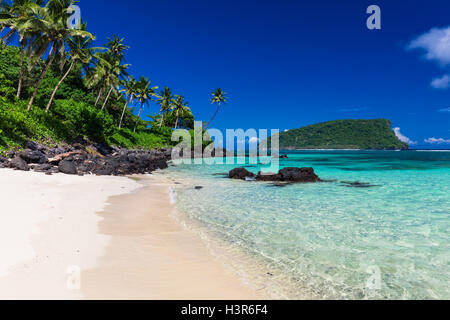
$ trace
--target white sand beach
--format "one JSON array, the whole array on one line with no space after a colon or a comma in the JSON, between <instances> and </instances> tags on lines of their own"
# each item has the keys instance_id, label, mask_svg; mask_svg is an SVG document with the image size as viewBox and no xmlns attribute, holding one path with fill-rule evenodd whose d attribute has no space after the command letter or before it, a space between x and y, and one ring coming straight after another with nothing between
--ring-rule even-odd
<instances>
[{"instance_id":1,"label":"white sand beach","mask_svg":"<svg viewBox=\"0 0 450 320\"><path fill-rule=\"evenodd\" d=\"M157 177L147 177L141 182L125 177L72 176L59 174L50 176L38 173L1 169L0 177L0 299L253 299L264 298L209 254L208 249L197 235L185 229L172 218L171 213L175 209L170 202L169 184Z\"/></svg>"}]
</instances>

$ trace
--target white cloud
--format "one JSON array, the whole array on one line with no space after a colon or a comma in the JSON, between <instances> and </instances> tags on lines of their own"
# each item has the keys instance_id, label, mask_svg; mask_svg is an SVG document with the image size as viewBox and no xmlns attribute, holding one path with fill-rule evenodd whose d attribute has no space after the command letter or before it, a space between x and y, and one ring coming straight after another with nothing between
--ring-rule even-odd
<instances>
[{"instance_id":1,"label":"white cloud","mask_svg":"<svg viewBox=\"0 0 450 320\"><path fill-rule=\"evenodd\" d=\"M446 108L444 108L437 111L439 112L449 112L450 114L450 107Z\"/></svg>"},{"instance_id":2,"label":"white cloud","mask_svg":"<svg viewBox=\"0 0 450 320\"><path fill-rule=\"evenodd\" d=\"M414 145L418 143L414 141L413 141L404 135L399 131L402 130L398 127L394 128L395 135L399 138L400 141L410 144L408 145Z\"/></svg>"},{"instance_id":3,"label":"white cloud","mask_svg":"<svg viewBox=\"0 0 450 320\"><path fill-rule=\"evenodd\" d=\"M431 138L425 139L425 142L431 144L450 144L450 139L438 138L433 138L435 137Z\"/></svg>"},{"instance_id":4,"label":"white cloud","mask_svg":"<svg viewBox=\"0 0 450 320\"><path fill-rule=\"evenodd\" d=\"M449 75L445 75L440 78L434 78L431 83L431 86L436 89L446 89L450 87L450 77Z\"/></svg>"},{"instance_id":5,"label":"white cloud","mask_svg":"<svg viewBox=\"0 0 450 320\"><path fill-rule=\"evenodd\" d=\"M411 42L408 47L410 49L423 49L425 52L425 59L435 61L444 66L450 64L450 26L443 28L434 28L423 34L418 37Z\"/></svg>"}]
</instances>

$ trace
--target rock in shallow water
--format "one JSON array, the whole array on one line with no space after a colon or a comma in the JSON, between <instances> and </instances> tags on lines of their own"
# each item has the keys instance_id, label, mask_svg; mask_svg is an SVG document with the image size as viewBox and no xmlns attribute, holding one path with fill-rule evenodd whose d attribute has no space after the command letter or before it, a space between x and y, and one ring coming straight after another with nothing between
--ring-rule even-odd
<instances>
[{"instance_id":1,"label":"rock in shallow water","mask_svg":"<svg viewBox=\"0 0 450 320\"><path fill-rule=\"evenodd\" d=\"M321 182L320 178L316 175L313 168L285 168L281 170L276 174L264 174L259 172L257 176L243 168L237 168L230 171L229 176L232 179L238 179L252 181L256 180L256 181L279 182L297 182L301 183L312 182Z\"/></svg>"},{"instance_id":2,"label":"rock in shallow water","mask_svg":"<svg viewBox=\"0 0 450 320\"><path fill-rule=\"evenodd\" d=\"M237 168L232 170L229 173L229 178L232 179L237 179L244 180L247 178L252 178L256 175L244 168Z\"/></svg>"}]
</instances>

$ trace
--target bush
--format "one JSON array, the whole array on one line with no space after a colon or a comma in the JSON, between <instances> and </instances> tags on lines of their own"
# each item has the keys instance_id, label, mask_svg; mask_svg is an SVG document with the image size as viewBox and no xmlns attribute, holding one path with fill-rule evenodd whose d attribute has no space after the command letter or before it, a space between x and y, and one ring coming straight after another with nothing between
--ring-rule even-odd
<instances>
[{"instance_id":1,"label":"bush","mask_svg":"<svg viewBox=\"0 0 450 320\"><path fill-rule=\"evenodd\" d=\"M58 116L67 127L71 136L84 136L89 139L95 141L106 141L106 137L113 135L116 131L114 120L109 114L97 108L81 103L76 102L72 100L56 100L52 113Z\"/></svg>"}]
</instances>

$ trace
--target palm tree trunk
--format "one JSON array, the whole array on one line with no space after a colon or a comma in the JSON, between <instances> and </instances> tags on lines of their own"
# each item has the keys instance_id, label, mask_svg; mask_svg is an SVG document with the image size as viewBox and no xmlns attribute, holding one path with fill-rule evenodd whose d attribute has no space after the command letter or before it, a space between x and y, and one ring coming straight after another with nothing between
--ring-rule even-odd
<instances>
[{"instance_id":1,"label":"palm tree trunk","mask_svg":"<svg viewBox=\"0 0 450 320\"><path fill-rule=\"evenodd\" d=\"M96 107L103 93L103 87L101 87L99 91L99 93L96 100L95 105Z\"/></svg>"},{"instance_id":2,"label":"palm tree trunk","mask_svg":"<svg viewBox=\"0 0 450 320\"><path fill-rule=\"evenodd\" d=\"M50 99L45 112L48 113L49 110L56 94L63 81L65 80L71 71L74 65L74 61L72 59L72 62L69 68L62 78L61 79L55 88Z\"/></svg>"},{"instance_id":3,"label":"palm tree trunk","mask_svg":"<svg viewBox=\"0 0 450 320\"><path fill-rule=\"evenodd\" d=\"M163 124L164 116L163 112L162 114L161 112L161 119L159 127L161 128Z\"/></svg>"},{"instance_id":4,"label":"palm tree trunk","mask_svg":"<svg viewBox=\"0 0 450 320\"><path fill-rule=\"evenodd\" d=\"M113 87L112 85L107 95L107 97L106 97L102 107L102 110L104 110L108 101L112 91L113 91Z\"/></svg>"},{"instance_id":5,"label":"palm tree trunk","mask_svg":"<svg viewBox=\"0 0 450 320\"><path fill-rule=\"evenodd\" d=\"M54 49L52 46L52 49L46 65L36 85L32 96L29 102L28 106L27 111L30 111L33 104L33 102L40 86L45 76L53 62L55 58L56 54L56 50L52 50Z\"/></svg>"},{"instance_id":6,"label":"palm tree trunk","mask_svg":"<svg viewBox=\"0 0 450 320\"><path fill-rule=\"evenodd\" d=\"M177 109L176 118L177 116L174 130L177 130L179 117L179 112Z\"/></svg>"},{"instance_id":7,"label":"palm tree trunk","mask_svg":"<svg viewBox=\"0 0 450 320\"><path fill-rule=\"evenodd\" d=\"M17 94L17 98L20 98L21 90L22 86L23 72L23 67L25 48L25 44L22 40L21 47L21 58L20 65L19 78Z\"/></svg>"},{"instance_id":8,"label":"palm tree trunk","mask_svg":"<svg viewBox=\"0 0 450 320\"><path fill-rule=\"evenodd\" d=\"M123 109L123 110L120 120L119 127L119 131L121 128L124 116L126 109L127 108L130 101L131 96L129 96L125 105Z\"/></svg>"},{"instance_id":9,"label":"palm tree trunk","mask_svg":"<svg viewBox=\"0 0 450 320\"><path fill-rule=\"evenodd\" d=\"M135 132L136 132L137 126L139 122L140 118L140 115L143 108L143 103L142 103L139 111L137 120L135 124L134 131Z\"/></svg>"},{"instance_id":10,"label":"palm tree trunk","mask_svg":"<svg viewBox=\"0 0 450 320\"><path fill-rule=\"evenodd\" d=\"M220 108L220 104L219 102L218 107L216 111L212 118L209 122L205 127L204 130L206 130L212 122L217 115Z\"/></svg>"}]
</instances>

